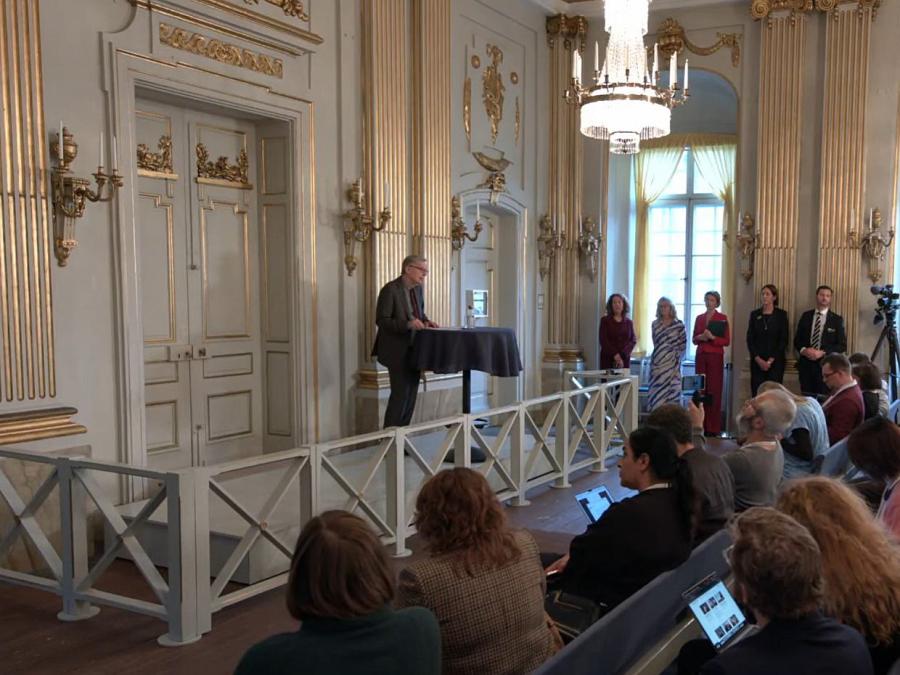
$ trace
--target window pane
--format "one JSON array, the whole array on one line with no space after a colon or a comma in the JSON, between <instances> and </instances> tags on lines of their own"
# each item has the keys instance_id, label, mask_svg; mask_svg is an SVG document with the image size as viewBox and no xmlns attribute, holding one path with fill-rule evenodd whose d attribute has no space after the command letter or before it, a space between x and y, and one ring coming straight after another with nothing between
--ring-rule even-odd
<instances>
[{"instance_id":1,"label":"window pane","mask_svg":"<svg viewBox=\"0 0 900 675\"><path fill-rule=\"evenodd\" d=\"M693 255L720 255L722 246L722 220L725 208L721 205L705 204L694 204L693 211Z\"/></svg>"},{"instance_id":2,"label":"window pane","mask_svg":"<svg viewBox=\"0 0 900 675\"><path fill-rule=\"evenodd\" d=\"M649 240L648 274L649 278L649 305L643 309L650 322L655 319L657 300L663 296L670 298L681 316L683 309L685 290L687 226L687 206L683 203L677 205L667 204L651 207L648 220Z\"/></svg>"},{"instance_id":3,"label":"window pane","mask_svg":"<svg viewBox=\"0 0 900 675\"><path fill-rule=\"evenodd\" d=\"M713 290L721 292L721 256L693 256L691 263L691 303L704 308L704 296L706 292Z\"/></svg>"},{"instance_id":4,"label":"window pane","mask_svg":"<svg viewBox=\"0 0 900 675\"><path fill-rule=\"evenodd\" d=\"M668 185L662 194L663 196L668 195L678 195L687 193L687 156L689 151L685 151L682 155L677 168L673 176Z\"/></svg>"}]
</instances>

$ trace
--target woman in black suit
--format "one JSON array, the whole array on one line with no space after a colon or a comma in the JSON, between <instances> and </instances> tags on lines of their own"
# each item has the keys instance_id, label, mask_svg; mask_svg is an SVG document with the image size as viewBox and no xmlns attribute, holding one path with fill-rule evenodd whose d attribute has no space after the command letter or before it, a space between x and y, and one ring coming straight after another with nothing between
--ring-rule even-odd
<instances>
[{"instance_id":1,"label":"woman in black suit","mask_svg":"<svg viewBox=\"0 0 900 675\"><path fill-rule=\"evenodd\" d=\"M778 307L778 290L773 284L766 284L761 290L762 306L751 312L747 332L747 343L750 356L751 387L752 396L756 397L758 388L764 381L772 381L782 383L785 365L785 352L788 342L789 327L787 313Z\"/></svg>"}]
</instances>

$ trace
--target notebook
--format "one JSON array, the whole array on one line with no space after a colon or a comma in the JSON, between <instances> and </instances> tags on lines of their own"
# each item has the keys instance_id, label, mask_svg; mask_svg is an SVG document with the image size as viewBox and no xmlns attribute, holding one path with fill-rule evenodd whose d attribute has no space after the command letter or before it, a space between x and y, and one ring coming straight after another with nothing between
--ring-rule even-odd
<instances>
[{"instance_id":1,"label":"notebook","mask_svg":"<svg viewBox=\"0 0 900 675\"><path fill-rule=\"evenodd\" d=\"M749 624L737 603L724 583L715 576L711 575L687 591L683 595L692 613L705 634L716 650L721 651L731 646L747 635L755 631L755 626Z\"/></svg>"},{"instance_id":2,"label":"notebook","mask_svg":"<svg viewBox=\"0 0 900 675\"><path fill-rule=\"evenodd\" d=\"M718 337L724 337L726 329L727 323L726 321L715 320L707 322L707 328L713 336Z\"/></svg>"},{"instance_id":3,"label":"notebook","mask_svg":"<svg viewBox=\"0 0 900 675\"><path fill-rule=\"evenodd\" d=\"M607 489L603 486L599 486L576 495L576 499L585 512L591 523L596 523L603 514L614 502Z\"/></svg>"}]
</instances>

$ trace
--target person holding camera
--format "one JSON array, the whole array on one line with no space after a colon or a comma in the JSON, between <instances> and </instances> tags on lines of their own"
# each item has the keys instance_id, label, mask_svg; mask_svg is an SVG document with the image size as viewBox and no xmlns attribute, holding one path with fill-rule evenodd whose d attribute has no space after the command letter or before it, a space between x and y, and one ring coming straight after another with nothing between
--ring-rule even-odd
<instances>
[{"instance_id":1,"label":"person holding camera","mask_svg":"<svg viewBox=\"0 0 900 675\"><path fill-rule=\"evenodd\" d=\"M797 363L801 392L806 395L815 396L829 393L822 378L821 359L828 354L846 352L847 343L843 317L830 310L834 291L828 285L820 285L816 290L816 307L803 313L798 324L794 344L799 356Z\"/></svg>"},{"instance_id":2,"label":"person holding camera","mask_svg":"<svg viewBox=\"0 0 900 675\"><path fill-rule=\"evenodd\" d=\"M787 347L789 328L787 312L778 307L778 289L772 284L766 284L761 291L762 304L760 308L753 310L750 315L747 332L747 344L750 357L751 388L752 396L756 396L760 385L767 381L782 383L785 366L785 351Z\"/></svg>"},{"instance_id":3,"label":"person holding camera","mask_svg":"<svg viewBox=\"0 0 900 675\"><path fill-rule=\"evenodd\" d=\"M707 436L718 436L722 431L721 408L724 371L724 348L730 344L730 330L727 316L716 309L721 305L721 295L712 289L703 296L707 311L696 317L693 334L693 342L697 347L695 361L697 374L704 374L706 379L705 391L709 398L703 402L706 412L704 423L704 431Z\"/></svg>"}]
</instances>

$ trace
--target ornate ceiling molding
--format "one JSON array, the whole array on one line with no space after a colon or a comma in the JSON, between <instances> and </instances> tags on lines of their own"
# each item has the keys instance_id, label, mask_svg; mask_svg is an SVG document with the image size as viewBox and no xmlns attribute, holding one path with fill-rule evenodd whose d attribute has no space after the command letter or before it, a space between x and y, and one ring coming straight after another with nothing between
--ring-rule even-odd
<instances>
[{"instance_id":1,"label":"ornate ceiling molding","mask_svg":"<svg viewBox=\"0 0 900 675\"><path fill-rule=\"evenodd\" d=\"M813 0L752 0L751 7L751 15L756 20L760 20L769 17L771 13L780 10L788 10L791 14L806 13L813 11Z\"/></svg>"},{"instance_id":2,"label":"ornate ceiling molding","mask_svg":"<svg viewBox=\"0 0 900 675\"><path fill-rule=\"evenodd\" d=\"M553 48L557 39L562 37L565 49L571 50L573 45L573 40L578 40L578 49L583 52L585 45L585 40L588 27L588 20L583 16L570 16L563 14L557 14L546 19L546 30L549 47Z\"/></svg>"},{"instance_id":3,"label":"ornate ceiling molding","mask_svg":"<svg viewBox=\"0 0 900 675\"><path fill-rule=\"evenodd\" d=\"M717 33L718 40L712 45L708 47L701 47L691 42L687 37L684 29L675 19L670 17L664 21L657 33L659 51L668 58L674 52L682 52L685 48L695 54L703 56L710 55L725 47L731 48L731 62L734 67L738 67L740 60L740 33Z\"/></svg>"},{"instance_id":4,"label":"ornate ceiling molding","mask_svg":"<svg viewBox=\"0 0 900 675\"><path fill-rule=\"evenodd\" d=\"M309 22L309 15L305 10L302 0L264 0L269 4L273 5L283 10L285 15L298 18L300 21ZM260 0L244 0L245 4L259 5Z\"/></svg>"}]
</instances>

